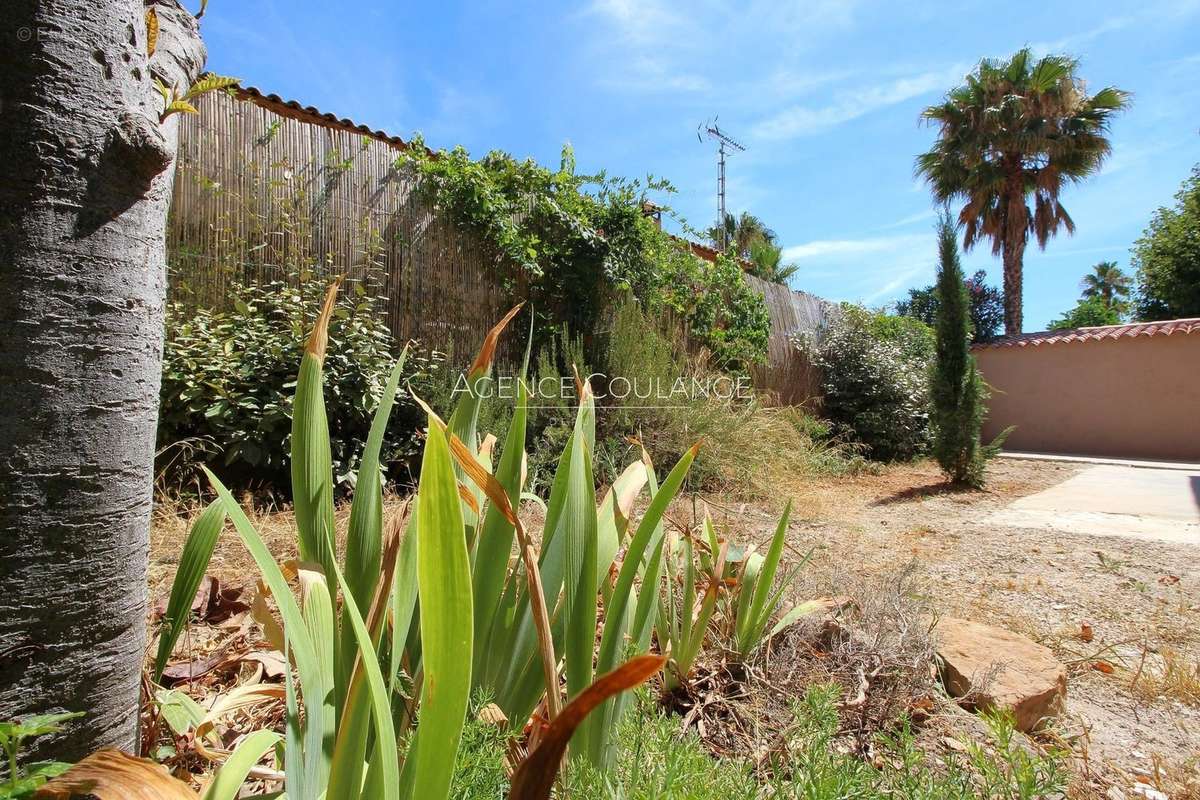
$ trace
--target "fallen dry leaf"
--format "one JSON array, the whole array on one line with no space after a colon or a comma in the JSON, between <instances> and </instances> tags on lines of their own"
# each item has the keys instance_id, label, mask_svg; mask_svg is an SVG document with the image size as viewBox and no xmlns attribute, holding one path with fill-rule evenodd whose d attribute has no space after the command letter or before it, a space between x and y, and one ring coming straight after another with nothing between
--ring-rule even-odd
<instances>
[{"instance_id":1,"label":"fallen dry leaf","mask_svg":"<svg viewBox=\"0 0 1200 800\"><path fill-rule=\"evenodd\" d=\"M1091 642L1094 638L1094 632L1092 626L1086 622L1080 623L1080 630L1078 636L1079 639L1084 642Z\"/></svg>"},{"instance_id":2,"label":"fallen dry leaf","mask_svg":"<svg viewBox=\"0 0 1200 800\"><path fill-rule=\"evenodd\" d=\"M1104 674L1114 674L1115 669L1111 663L1102 660L1092 661L1091 668Z\"/></svg>"},{"instance_id":3,"label":"fallen dry leaf","mask_svg":"<svg viewBox=\"0 0 1200 800\"><path fill-rule=\"evenodd\" d=\"M1178 576L1174 575L1164 575L1159 578L1158 582L1163 585L1172 585L1177 584L1180 580Z\"/></svg>"},{"instance_id":4,"label":"fallen dry leaf","mask_svg":"<svg viewBox=\"0 0 1200 800\"><path fill-rule=\"evenodd\" d=\"M264 651L253 651L240 657L241 661L255 662L261 665L263 669L263 676L270 680L282 680L288 665L284 655L276 650Z\"/></svg>"},{"instance_id":5,"label":"fallen dry leaf","mask_svg":"<svg viewBox=\"0 0 1200 800\"><path fill-rule=\"evenodd\" d=\"M163 671L161 681L164 686L170 687L180 683L193 681L211 672L227 662L229 658L227 654L220 652L191 661L168 664Z\"/></svg>"},{"instance_id":6,"label":"fallen dry leaf","mask_svg":"<svg viewBox=\"0 0 1200 800\"><path fill-rule=\"evenodd\" d=\"M70 798L92 796L101 800L197 800L198 796L185 784L173 777L162 767L147 759L136 758L114 749L102 749L78 762L62 775L42 786L33 796L53 800L66 800Z\"/></svg>"}]
</instances>

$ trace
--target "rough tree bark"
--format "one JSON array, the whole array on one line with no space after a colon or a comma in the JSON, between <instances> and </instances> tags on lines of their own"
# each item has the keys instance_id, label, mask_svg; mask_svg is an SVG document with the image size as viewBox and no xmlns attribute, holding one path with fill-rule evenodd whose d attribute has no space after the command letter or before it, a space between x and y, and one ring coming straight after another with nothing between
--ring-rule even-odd
<instances>
[{"instance_id":1,"label":"rough tree bark","mask_svg":"<svg viewBox=\"0 0 1200 800\"><path fill-rule=\"evenodd\" d=\"M154 3L161 27L155 55L148 59L146 15L142 0L7 0L3 4L0 80L0 718L55 711L85 711L87 717L33 754L73 759L105 744L132 750L136 742L140 671L145 649L146 572L165 289L165 223L172 185L177 116L159 124L162 102L152 78L186 89L199 72L205 56L195 20L174 0Z\"/></svg>"},{"instance_id":2,"label":"rough tree bark","mask_svg":"<svg viewBox=\"0 0 1200 800\"><path fill-rule=\"evenodd\" d=\"M1001 225L1001 252L1003 267L1005 330L1007 336L1019 335L1022 331L1023 321L1023 256L1027 243L1030 224L1030 215L1026 204L1025 181L1021 154L1013 153L1005 157L1006 185L1001 201L1004 206L1004 216Z\"/></svg>"},{"instance_id":3,"label":"rough tree bark","mask_svg":"<svg viewBox=\"0 0 1200 800\"><path fill-rule=\"evenodd\" d=\"M1022 331L1023 323L1023 255L1026 244L1022 239L1004 243L1002 247L1005 323L1005 334L1009 336L1019 335Z\"/></svg>"}]
</instances>

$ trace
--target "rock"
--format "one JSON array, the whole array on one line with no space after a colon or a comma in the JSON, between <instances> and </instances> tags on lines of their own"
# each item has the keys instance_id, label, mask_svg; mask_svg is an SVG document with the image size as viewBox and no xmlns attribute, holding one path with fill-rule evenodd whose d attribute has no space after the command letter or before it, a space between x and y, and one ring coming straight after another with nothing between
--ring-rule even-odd
<instances>
[{"instance_id":1,"label":"rock","mask_svg":"<svg viewBox=\"0 0 1200 800\"><path fill-rule=\"evenodd\" d=\"M1149 800L1170 800L1169 795L1146 784L1139 782L1135 782L1132 788L1133 792Z\"/></svg>"},{"instance_id":2,"label":"rock","mask_svg":"<svg viewBox=\"0 0 1200 800\"><path fill-rule=\"evenodd\" d=\"M1016 728L1024 732L1032 731L1046 718L1057 715L1062 711L1067 685L1066 669L1047 648L1024 637L1000 628L957 618L943 618L938 621L935 630L939 642L937 650L943 684L952 697L961 698L971 707L982 709L1003 709L1013 713Z\"/></svg>"}]
</instances>

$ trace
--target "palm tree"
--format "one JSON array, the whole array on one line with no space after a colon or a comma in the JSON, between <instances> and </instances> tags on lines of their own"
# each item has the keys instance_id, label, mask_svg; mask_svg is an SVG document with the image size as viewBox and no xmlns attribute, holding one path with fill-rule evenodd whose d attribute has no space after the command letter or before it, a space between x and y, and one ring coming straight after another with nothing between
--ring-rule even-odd
<instances>
[{"instance_id":1,"label":"palm tree","mask_svg":"<svg viewBox=\"0 0 1200 800\"><path fill-rule=\"evenodd\" d=\"M773 244L776 238L776 233L765 225L757 216L743 211L738 217L727 213L722 223L714 226L707 231L709 237L718 248L733 246L740 257L750 260L752 244L760 241Z\"/></svg>"},{"instance_id":2,"label":"palm tree","mask_svg":"<svg viewBox=\"0 0 1200 800\"><path fill-rule=\"evenodd\" d=\"M787 285L788 281L799 269L798 264L782 264L782 248L765 240L751 242L750 249L751 272L757 277L777 283Z\"/></svg>"},{"instance_id":3,"label":"palm tree","mask_svg":"<svg viewBox=\"0 0 1200 800\"><path fill-rule=\"evenodd\" d=\"M1115 262L1107 261L1095 265L1093 272L1086 275L1081 282L1082 295L1086 298L1099 298L1106 307L1123 311L1126 305L1126 299L1132 287L1132 279L1120 269Z\"/></svg>"},{"instance_id":4,"label":"palm tree","mask_svg":"<svg viewBox=\"0 0 1200 800\"><path fill-rule=\"evenodd\" d=\"M921 118L940 127L934 148L916 158L916 173L927 181L937 202L963 201L958 220L964 228L964 247L969 249L984 237L991 240L993 253L1002 255L1004 267L1005 328L1008 335L1021 332L1023 254L1031 233L1041 248L1062 226L1071 234L1076 226L1058 198L1065 183L1076 183L1096 173L1112 148L1106 136L1112 116L1129 106L1130 94L1109 86L1088 97L1083 80L1076 75L1078 61L1065 55L1049 55L1036 60L1028 47L1006 60L982 60L963 85L951 91L942 103L925 108ZM1027 203L1032 194L1033 210Z\"/></svg>"}]
</instances>

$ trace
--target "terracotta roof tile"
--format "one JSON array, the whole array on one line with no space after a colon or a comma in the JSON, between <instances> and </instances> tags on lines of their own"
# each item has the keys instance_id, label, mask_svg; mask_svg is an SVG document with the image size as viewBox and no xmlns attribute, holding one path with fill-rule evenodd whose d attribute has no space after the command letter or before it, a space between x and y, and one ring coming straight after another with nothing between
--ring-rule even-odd
<instances>
[{"instance_id":1,"label":"terracotta roof tile","mask_svg":"<svg viewBox=\"0 0 1200 800\"><path fill-rule=\"evenodd\" d=\"M254 87L239 87L234 90L238 99L250 102L282 116L335 129L358 133L383 142L397 149L406 149L411 145L400 137L391 135L381 130L371 130L367 125L359 124L348 118L340 118L331 113L325 113L312 106L303 106L295 100L286 100L274 93L267 94Z\"/></svg>"},{"instance_id":2,"label":"terracotta roof tile","mask_svg":"<svg viewBox=\"0 0 1200 800\"><path fill-rule=\"evenodd\" d=\"M1023 347L1135 337L1152 336L1167 336L1177 334L1200 334L1200 318L1182 319L1089 327L1032 333L1009 337L1003 337L988 343L977 345L972 349L1006 347Z\"/></svg>"}]
</instances>

